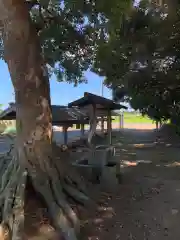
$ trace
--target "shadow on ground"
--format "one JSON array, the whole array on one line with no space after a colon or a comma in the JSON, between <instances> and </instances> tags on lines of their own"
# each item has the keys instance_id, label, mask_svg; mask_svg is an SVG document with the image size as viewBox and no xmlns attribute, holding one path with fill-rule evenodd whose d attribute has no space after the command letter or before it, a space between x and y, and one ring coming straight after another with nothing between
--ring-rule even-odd
<instances>
[{"instance_id":1,"label":"shadow on ground","mask_svg":"<svg viewBox=\"0 0 180 240\"><path fill-rule=\"evenodd\" d=\"M114 143L119 144L118 156L117 157L122 164L122 183L117 187L116 191L107 193L102 193L99 199L99 208L96 213L95 217L85 224L84 231L85 239L93 240L97 239L102 240L110 239L137 240L153 240L172 239L174 240L179 239L180 233L179 223L180 219L180 150L174 143L161 141L159 138L157 144L157 133L153 130L130 130L124 129L123 131L114 133Z\"/></svg>"},{"instance_id":2,"label":"shadow on ground","mask_svg":"<svg viewBox=\"0 0 180 240\"><path fill-rule=\"evenodd\" d=\"M154 130L124 129L120 131L114 131L113 136L113 141L117 148L117 154L116 159L121 162L122 183L116 186L113 191L102 191L101 186L94 186L90 190L98 202L97 212L90 209L88 214L83 215L82 228L82 235L83 240L114 240L118 239L125 240L161 240L165 239L172 240L178 240L180 235L180 229L179 227L180 217L180 149L177 140L173 141L169 136L161 138L159 134ZM38 239L59 239L49 224L49 222L41 224L43 225L37 228L43 232ZM5 143L6 138L0 140L0 150L6 151L7 146L11 141ZM47 213L42 211L38 213L36 212L33 214L38 214L39 218L46 219ZM49 233L52 238L47 238ZM46 227L46 231L42 227ZM32 237L31 239L37 239Z\"/></svg>"}]
</instances>

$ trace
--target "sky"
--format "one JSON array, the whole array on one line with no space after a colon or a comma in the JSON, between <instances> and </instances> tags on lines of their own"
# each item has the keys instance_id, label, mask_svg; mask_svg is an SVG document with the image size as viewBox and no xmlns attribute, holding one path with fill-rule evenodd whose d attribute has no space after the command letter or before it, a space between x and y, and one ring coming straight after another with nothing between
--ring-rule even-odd
<instances>
[{"instance_id":1,"label":"sky","mask_svg":"<svg viewBox=\"0 0 180 240\"><path fill-rule=\"evenodd\" d=\"M83 96L84 92L90 92L99 95L101 95L101 84L103 79L97 75L91 72L86 72L85 75L89 83L85 84L80 84L79 86L75 87L71 84L65 83L61 83L56 81L55 77L50 78L51 96L51 100L52 104L61 105L66 105L70 102L75 100ZM0 104L3 104L3 108L7 107L9 102L13 102L14 100L14 96L13 94L14 92L9 73L7 66L7 64L2 60L0 60L1 85ZM111 91L107 87L106 89L105 85L103 89L104 97L112 99ZM139 4L140 0L135 0L135 5Z\"/></svg>"},{"instance_id":2,"label":"sky","mask_svg":"<svg viewBox=\"0 0 180 240\"><path fill-rule=\"evenodd\" d=\"M101 95L101 85L103 78L102 78L95 74L91 72L86 72L85 75L88 80L88 84L80 84L79 86L75 87L71 84L65 83L61 83L56 81L55 77L50 78L51 96L51 100L52 104L61 105L66 105L70 102L75 100L83 96L84 92L90 92L99 95ZM13 94L14 92L9 73L7 66L7 64L2 60L0 60L1 85L0 104L3 104L3 108L7 107L9 102L13 102L14 100L14 96ZM111 98L111 91L107 88L104 85L104 97L109 98Z\"/></svg>"}]
</instances>

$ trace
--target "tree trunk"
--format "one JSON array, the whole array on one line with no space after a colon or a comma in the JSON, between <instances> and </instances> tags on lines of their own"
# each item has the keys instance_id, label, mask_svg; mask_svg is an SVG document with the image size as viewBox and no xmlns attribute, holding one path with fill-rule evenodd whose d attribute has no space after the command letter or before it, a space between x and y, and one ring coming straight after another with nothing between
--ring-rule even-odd
<instances>
[{"instance_id":1,"label":"tree trunk","mask_svg":"<svg viewBox=\"0 0 180 240\"><path fill-rule=\"evenodd\" d=\"M77 217L67 201L67 196L71 196L76 201L84 203L88 200L87 196L83 193L80 184L80 179L74 174L72 179L73 170L71 169L71 176L68 176L70 165L64 167L62 161L56 162L52 148L52 121L51 110L49 81L47 72L41 52L41 48L39 43L37 34L32 23L24 0L0 0L0 18L3 28L3 37L5 60L7 62L12 81L15 91L15 96L17 109L16 113L17 125L17 139L16 143L17 151L17 157L10 161L8 167L3 176L4 177L1 186L0 199L3 215L3 226L8 225L13 239L22 239L24 216L23 212L24 208L24 191L28 174L35 189L44 197L46 203L55 227L64 234L65 239L76 239L75 230L79 230L79 223ZM6 177L11 177L11 181ZM8 199L16 199L11 201Z\"/></svg>"},{"instance_id":2,"label":"tree trunk","mask_svg":"<svg viewBox=\"0 0 180 240\"><path fill-rule=\"evenodd\" d=\"M15 95L17 110L16 116L17 120L17 142L19 153L20 155L22 148L26 148L29 160L38 164L41 169L44 170L44 165L47 164L47 158L51 156L52 128L52 122L50 102L50 92L48 75L41 54L41 50L35 30L30 20L28 11L23 1L19 0L12 1L4 0L4 8L8 11L9 15L3 23L4 30L3 34L5 54L5 60L8 64L9 70L15 91ZM21 160L23 164L27 165L23 157Z\"/></svg>"}]
</instances>

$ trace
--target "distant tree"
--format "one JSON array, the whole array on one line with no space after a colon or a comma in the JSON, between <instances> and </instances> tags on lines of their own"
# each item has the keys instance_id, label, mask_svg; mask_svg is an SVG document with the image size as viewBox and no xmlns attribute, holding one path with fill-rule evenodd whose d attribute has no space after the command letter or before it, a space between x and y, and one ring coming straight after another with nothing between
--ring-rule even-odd
<instances>
[{"instance_id":1,"label":"distant tree","mask_svg":"<svg viewBox=\"0 0 180 240\"><path fill-rule=\"evenodd\" d=\"M142 114L147 114L155 120L179 119L180 104L179 83L180 62L179 45L180 34L179 27L180 22L179 7L175 1L171 4L166 0L167 5L162 4L162 0L151 3L145 0L140 2L140 5L129 12L129 17L124 18L122 27L117 30L115 35L111 35L111 40L102 47L101 45L102 50L99 54L99 61L96 61L94 70L100 74L106 76L106 84L113 89L113 95L116 100L124 98L129 101L132 107L140 110Z\"/></svg>"}]
</instances>

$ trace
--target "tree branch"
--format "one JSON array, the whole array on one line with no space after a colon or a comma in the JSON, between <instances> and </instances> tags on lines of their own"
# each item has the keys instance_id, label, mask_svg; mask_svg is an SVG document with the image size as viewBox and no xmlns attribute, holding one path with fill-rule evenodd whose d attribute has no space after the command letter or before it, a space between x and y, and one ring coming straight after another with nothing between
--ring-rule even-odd
<instances>
[{"instance_id":1,"label":"tree branch","mask_svg":"<svg viewBox=\"0 0 180 240\"><path fill-rule=\"evenodd\" d=\"M37 0L28 0L25 2L28 8L28 10L30 10L35 6L39 4Z\"/></svg>"},{"instance_id":2,"label":"tree branch","mask_svg":"<svg viewBox=\"0 0 180 240\"><path fill-rule=\"evenodd\" d=\"M30 1L28 2L34 3L34 7L35 5L39 6L39 10L40 18L42 19L42 23L38 24L37 24L36 28L38 32L42 30L44 27L49 25L53 23L53 22L59 24L63 25L69 30L67 31L71 31L75 38L82 42L84 42L84 38L72 25L67 19L65 21L65 16L61 15L54 15L57 13L54 13L47 8L46 8L40 4L40 3L35 0L34 1ZM44 18L42 11L43 10L49 15L45 17Z\"/></svg>"}]
</instances>

